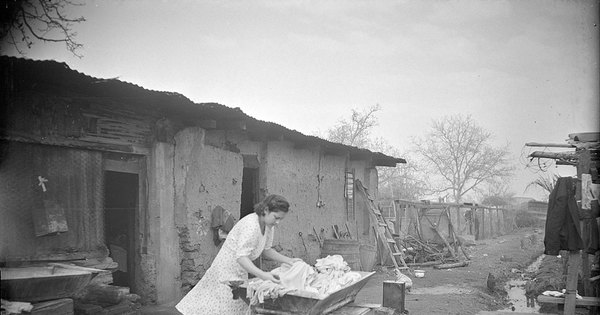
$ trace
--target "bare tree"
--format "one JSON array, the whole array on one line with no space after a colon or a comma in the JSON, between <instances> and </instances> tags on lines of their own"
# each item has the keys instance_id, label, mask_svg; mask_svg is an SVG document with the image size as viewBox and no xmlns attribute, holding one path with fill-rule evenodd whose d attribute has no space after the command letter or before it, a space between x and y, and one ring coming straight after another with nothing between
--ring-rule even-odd
<instances>
[{"instance_id":1,"label":"bare tree","mask_svg":"<svg viewBox=\"0 0 600 315\"><path fill-rule=\"evenodd\" d=\"M327 139L331 141L358 147L365 148L369 145L369 138L371 129L377 125L378 121L375 113L379 111L382 108L377 104L366 109L360 112L352 108L352 114L350 120L342 119L333 127L329 129Z\"/></svg>"},{"instance_id":2,"label":"bare tree","mask_svg":"<svg viewBox=\"0 0 600 315\"><path fill-rule=\"evenodd\" d=\"M427 191L427 183L425 182L423 174L418 164L415 164L413 160L408 159L407 164L399 164L395 167L378 167L379 181L379 193L382 198L413 200L419 200ZM406 158L406 154L401 156Z\"/></svg>"},{"instance_id":3,"label":"bare tree","mask_svg":"<svg viewBox=\"0 0 600 315\"><path fill-rule=\"evenodd\" d=\"M333 127L328 130L327 140L364 148L397 157L406 157L406 153L402 153L383 138L376 138L374 139L370 137L371 130L378 125L378 121L375 115L381 108L379 104L360 111L353 109L350 120L342 119ZM395 167L378 167L379 181L379 191L382 197L408 199L412 200L416 199L423 194L425 188L425 184L420 173L419 165L415 163L416 159L414 159L407 164L399 164Z\"/></svg>"},{"instance_id":4,"label":"bare tree","mask_svg":"<svg viewBox=\"0 0 600 315\"><path fill-rule=\"evenodd\" d=\"M409 152L401 152L396 148L389 144L385 139L378 138L370 142L369 149L387 154L392 156L401 157L407 159L407 164L399 164L395 167L377 167L379 182L379 193L382 198L396 199L417 200L426 192L427 186L424 180L425 176L422 171L422 167L418 164L418 159Z\"/></svg>"},{"instance_id":5,"label":"bare tree","mask_svg":"<svg viewBox=\"0 0 600 315\"><path fill-rule=\"evenodd\" d=\"M501 148L496 148L491 145L492 134L477 125L470 116L456 115L458 116L447 116L439 120L434 120L430 131L425 137L413 138L413 145L415 149L431 169L429 179L430 189L436 193L450 192L455 202L460 202L467 193L474 191L483 183L501 179L512 175L513 168L507 160L509 155L508 146Z\"/></svg>"},{"instance_id":6,"label":"bare tree","mask_svg":"<svg viewBox=\"0 0 600 315\"><path fill-rule=\"evenodd\" d=\"M24 54L23 47L24 44L29 50L36 40L47 42L64 43L68 51L78 57L82 57L78 52L83 46L75 40L77 33L72 28L75 23L79 23L85 21L84 17L70 18L66 12L69 7L83 5L67 0L0 0L0 4L2 9L2 26L0 30L0 40L14 46L20 54Z\"/></svg>"}]
</instances>

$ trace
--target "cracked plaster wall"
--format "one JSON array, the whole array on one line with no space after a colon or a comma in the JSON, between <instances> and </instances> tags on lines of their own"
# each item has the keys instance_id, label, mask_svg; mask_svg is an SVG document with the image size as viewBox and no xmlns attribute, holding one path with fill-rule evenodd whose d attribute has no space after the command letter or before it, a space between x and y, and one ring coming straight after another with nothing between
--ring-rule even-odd
<instances>
[{"instance_id":1,"label":"cracked plaster wall","mask_svg":"<svg viewBox=\"0 0 600 315\"><path fill-rule=\"evenodd\" d=\"M205 131L200 128L187 128L178 133L175 138L175 157L174 168L176 225L179 236L181 272L181 286L183 293L189 291L199 280L209 267L217 253L217 247L214 245L210 226L211 212L214 207L219 205L228 210L238 219L240 203L243 160L240 154L221 149L211 145L205 145Z\"/></svg>"}]
</instances>

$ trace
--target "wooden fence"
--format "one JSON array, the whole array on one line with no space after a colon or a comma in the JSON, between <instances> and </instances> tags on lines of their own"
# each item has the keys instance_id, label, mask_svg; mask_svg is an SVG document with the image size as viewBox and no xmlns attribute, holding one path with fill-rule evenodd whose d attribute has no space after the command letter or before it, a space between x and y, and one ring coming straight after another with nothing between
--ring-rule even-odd
<instances>
[{"instance_id":1,"label":"wooden fence","mask_svg":"<svg viewBox=\"0 0 600 315\"><path fill-rule=\"evenodd\" d=\"M441 236L452 242L456 235L462 236L471 235L477 240L491 238L510 233L516 228L515 219L516 209L486 207L478 205L447 203L434 203L402 200L380 201L380 208L394 232L402 237L408 235L415 236L422 240L440 243L444 242Z\"/></svg>"}]
</instances>

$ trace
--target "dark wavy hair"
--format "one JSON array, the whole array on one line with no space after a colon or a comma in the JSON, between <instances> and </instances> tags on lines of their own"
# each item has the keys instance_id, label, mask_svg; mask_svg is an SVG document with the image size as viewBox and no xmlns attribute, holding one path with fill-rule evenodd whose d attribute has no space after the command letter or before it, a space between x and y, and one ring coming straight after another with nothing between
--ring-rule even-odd
<instances>
[{"instance_id":1,"label":"dark wavy hair","mask_svg":"<svg viewBox=\"0 0 600 315\"><path fill-rule=\"evenodd\" d=\"M287 213L289 210L289 204L287 200L283 196L277 195L269 195L264 199L260 202L254 206L254 211L257 215L261 216L265 216L265 210L268 210L270 212L283 212Z\"/></svg>"}]
</instances>

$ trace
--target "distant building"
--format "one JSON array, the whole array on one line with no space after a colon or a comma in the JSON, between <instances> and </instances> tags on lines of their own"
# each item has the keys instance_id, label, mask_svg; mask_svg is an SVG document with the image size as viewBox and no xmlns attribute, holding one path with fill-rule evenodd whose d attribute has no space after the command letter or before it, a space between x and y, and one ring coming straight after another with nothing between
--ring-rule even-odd
<instances>
[{"instance_id":1,"label":"distant building","mask_svg":"<svg viewBox=\"0 0 600 315\"><path fill-rule=\"evenodd\" d=\"M516 207L517 207L522 204L526 203L530 201L535 201L535 199L530 197L525 197L521 196L523 197L515 197L511 198L511 204Z\"/></svg>"},{"instance_id":2,"label":"distant building","mask_svg":"<svg viewBox=\"0 0 600 315\"><path fill-rule=\"evenodd\" d=\"M517 211L524 211L529 213L542 220L546 219L547 210L548 206L548 202L538 201L532 198L523 198L525 199L529 199L514 205Z\"/></svg>"}]
</instances>

